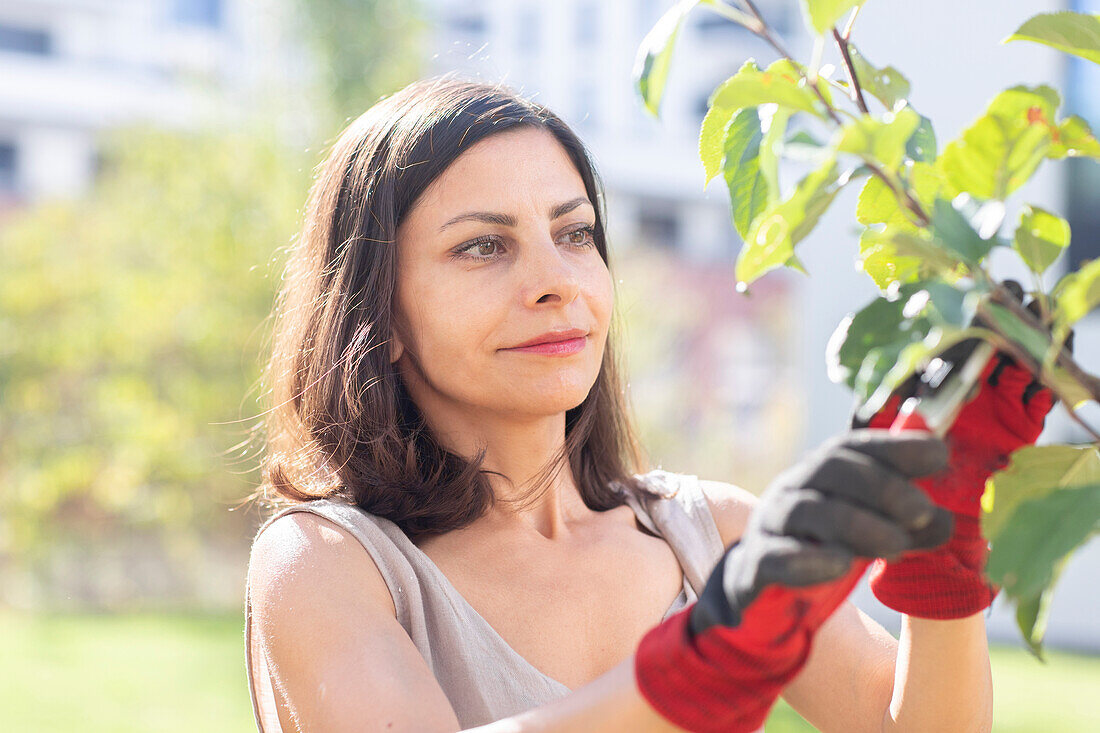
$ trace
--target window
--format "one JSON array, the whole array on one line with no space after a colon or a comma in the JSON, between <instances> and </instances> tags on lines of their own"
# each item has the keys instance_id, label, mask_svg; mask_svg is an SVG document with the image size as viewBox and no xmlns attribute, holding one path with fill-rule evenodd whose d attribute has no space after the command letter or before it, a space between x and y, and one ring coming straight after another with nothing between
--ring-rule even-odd
<instances>
[{"instance_id":1,"label":"window","mask_svg":"<svg viewBox=\"0 0 1100 733\"><path fill-rule=\"evenodd\" d=\"M644 245L664 248L677 249L679 245L680 230L678 218L672 203L652 200L644 200L640 202L637 229L640 241Z\"/></svg>"},{"instance_id":2,"label":"window","mask_svg":"<svg viewBox=\"0 0 1100 733\"><path fill-rule=\"evenodd\" d=\"M0 51L46 56L53 53L51 35L45 29L23 28L0 23Z\"/></svg>"},{"instance_id":3,"label":"window","mask_svg":"<svg viewBox=\"0 0 1100 733\"><path fill-rule=\"evenodd\" d=\"M1067 178L1065 215L1071 227L1072 235L1066 262L1069 269L1078 269L1082 262L1100 257L1100 173L1094 160L1079 158L1067 158L1058 162ZM1100 102L1095 91L1100 87L1100 66L1076 56L1066 56L1067 79L1065 87L1066 105L1065 115L1075 114L1085 119L1094 132L1100 130ZM1078 12L1093 14L1100 13L1100 0L1072 0L1071 9Z\"/></svg>"},{"instance_id":4,"label":"window","mask_svg":"<svg viewBox=\"0 0 1100 733\"><path fill-rule=\"evenodd\" d=\"M458 35L483 36L487 31L485 16L478 14L455 14L448 17L446 21L446 25L450 32Z\"/></svg>"},{"instance_id":5,"label":"window","mask_svg":"<svg viewBox=\"0 0 1100 733\"><path fill-rule=\"evenodd\" d=\"M18 182L18 163L17 148L13 142L7 141L0 141L0 191L12 192L16 190Z\"/></svg>"},{"instance_id":6,"label":"window","mask_svg":"<svg viewBox=\"0 0 1100 733\"><path fill-rule=\"evenodd\" d=\"M180 24L216 28L221 25L223 8L221 0L174 0L173 18Z\"/></svg>"}]
</instances>

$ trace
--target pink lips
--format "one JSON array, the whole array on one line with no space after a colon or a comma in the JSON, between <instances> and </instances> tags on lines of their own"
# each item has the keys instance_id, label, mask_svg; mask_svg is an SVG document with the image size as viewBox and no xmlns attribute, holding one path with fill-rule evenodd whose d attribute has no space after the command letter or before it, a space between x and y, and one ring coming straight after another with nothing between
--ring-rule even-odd
<instances>
[{"instance_id":1,"label":"pink lips","mask_svg":"<svg viewBox=\"0 0 1100 733\"><path fill-rule=\"evenodd\" d=\"M574 354L580 351L584 348L586 340L585 335L561 341L543 343L534 345L507 349L505 350L516 352L525 352L551 356L566 356Z\"/></svg>"}]
</instances>

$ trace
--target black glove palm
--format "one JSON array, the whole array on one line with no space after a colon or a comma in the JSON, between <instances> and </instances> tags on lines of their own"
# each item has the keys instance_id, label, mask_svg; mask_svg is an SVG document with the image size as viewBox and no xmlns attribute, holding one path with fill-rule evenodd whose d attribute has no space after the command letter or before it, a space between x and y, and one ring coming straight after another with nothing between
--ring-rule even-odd
<instances>
[{"instance_id":1,"label":"black glove palm","mask_svg":"<svg viewBox=\"0 0 1100 733\"><path fill-rule=\"evenodd\" d=\"M882 429L855 430L826 442L810 455L775 478L755 506L743 536L726 551L709 578L691 616L691 630L697 635L714 625L737 626L745 609L769 585L804 587L825 583L847 574L856 558L894 557L903 551L934 547L946 541L951 534L951 514L935 506L910 479L938 471L947 463L947 444L928 432L893 435ZM844 599L823 601L828 608L813 608L813 594L802 593L802 613L820 616L819 623Z\"/></svg>"}]
</instances>

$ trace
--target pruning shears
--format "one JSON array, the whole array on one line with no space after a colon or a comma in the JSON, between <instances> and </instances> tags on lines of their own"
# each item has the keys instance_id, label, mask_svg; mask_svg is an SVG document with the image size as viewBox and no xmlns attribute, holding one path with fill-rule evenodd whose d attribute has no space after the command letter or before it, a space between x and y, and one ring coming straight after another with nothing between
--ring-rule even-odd
<instances>
[{"instance_id":1,"label":"pruning shears","mask_svg":"<svg viewBox=\"0 0 1100 733\"><path fill-rule=\"evenodd\" d=\"M904 401L888 432L895 434L905 430L926 430L943 439L967 401L974 397L979 386L978 381L986 366L996 351L992 343L982 340L968 355L953 362L937 357L932 360L922 374L914 394Z\"/></svg>"}]
</instances>

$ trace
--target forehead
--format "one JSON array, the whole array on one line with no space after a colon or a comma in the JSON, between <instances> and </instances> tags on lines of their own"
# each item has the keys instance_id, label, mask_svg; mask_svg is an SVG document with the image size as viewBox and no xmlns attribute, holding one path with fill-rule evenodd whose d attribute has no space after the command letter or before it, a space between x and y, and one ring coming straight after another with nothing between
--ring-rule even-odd
<instances>
[{"instance_id":1,"label":"forehead","mask_svg":"<svg viewBox=\"0 0 1100 733\"><path fill-rule=\"evenodd\" d=\"M455 159L448 168L427 187L407 217L408 225L441 223L456 214L476 209L509 212L530 204L541 211L546 208L546 202L558 202L586 194L584 182L568 153L551 132L540 128L523 127L492 135L478 142Z\"/></svg>"}]
</instances>

